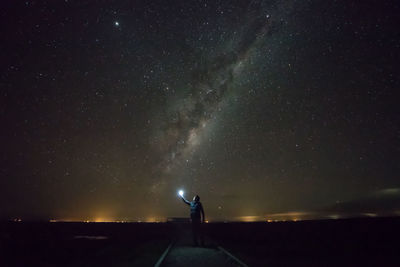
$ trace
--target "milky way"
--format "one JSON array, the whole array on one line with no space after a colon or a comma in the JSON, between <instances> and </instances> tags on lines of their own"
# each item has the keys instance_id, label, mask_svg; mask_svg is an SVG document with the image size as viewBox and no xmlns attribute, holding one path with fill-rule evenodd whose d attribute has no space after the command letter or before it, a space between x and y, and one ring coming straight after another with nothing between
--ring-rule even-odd
<instances>
[{"instance_id":1,"label":"milky way","mask_svg":"<svg viewBox=\"0 0 400 267\"><path fill-rule=\"evenodd\" d=\"M292 7L292 1L284 1L276 5L272 4L267 7L262 6L259 2L253 0L248 6L242 17L243 22L240 29L236 29L240 33L240 37L234 42L227 40L226 43L235 43L230 47L221 49L217 56L211 57L207 55L203 55L205 58L201 64L196 64L191 74L191 81L192 85L189 96L181 101L181 105L170 113L172 114L161 130L161 139L164 140L162 149L166 156L162 159L158 168L164 173L180 167L184 161L188 161L195 151L197 146L200 145L203 134L211 120L215 118L217 109L221 112L221 103L232 88L233 83L246 69L248 59L252 52L260 42L268 42L268 36L279 30L280 25L286 16L289 14ZM161 183L158 180L153 188L157 187ZM279 14L279 18L274 18L275 14Z\"/></svg>"}]
</instances>

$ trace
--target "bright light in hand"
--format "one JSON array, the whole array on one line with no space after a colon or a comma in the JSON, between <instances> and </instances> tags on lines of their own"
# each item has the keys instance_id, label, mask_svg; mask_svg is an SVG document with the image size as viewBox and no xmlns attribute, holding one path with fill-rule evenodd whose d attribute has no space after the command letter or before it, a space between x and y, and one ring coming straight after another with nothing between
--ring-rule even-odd
<instances>
[{"instance_id":1,"label":"bright light in hand","mask_svg":"<svg viewBox=\"0 0 400 267\"><path fill-rule=\"evenodd\" d=\"M179 190L179 194L182 198L183 197L184 191L183 190Z\"/></svg>"}]
</instances>

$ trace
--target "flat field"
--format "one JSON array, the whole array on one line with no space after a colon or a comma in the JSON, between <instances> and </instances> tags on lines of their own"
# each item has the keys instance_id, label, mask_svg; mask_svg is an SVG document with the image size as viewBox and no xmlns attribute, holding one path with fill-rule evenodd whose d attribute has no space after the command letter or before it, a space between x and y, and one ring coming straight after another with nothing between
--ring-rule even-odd
<instances>
[{"instance_id":1,"label":"flat field","mask_svg":"<svg viewBox=\"0 0 400 267\"><path fill-rule=\"evenodd\" d=\"M218 245L224 248L249 266L391 266L398 266L400 242L400 218L380 218L290 222L228 223L210 223L203 225L206 236L206 248L215 249ZM153 266L172 241L191 246L190 224L160 223L84 223L2 222L0 226L0 266Z\"/></svg>"}]
</instances>

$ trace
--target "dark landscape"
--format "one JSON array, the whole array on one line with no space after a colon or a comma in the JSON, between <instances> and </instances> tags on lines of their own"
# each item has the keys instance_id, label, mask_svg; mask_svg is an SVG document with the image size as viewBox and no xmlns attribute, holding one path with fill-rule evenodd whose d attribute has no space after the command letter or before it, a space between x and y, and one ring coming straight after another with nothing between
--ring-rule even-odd
<instances>
[{"instance_id":1,"label":"dark landscape","mask_svg":"<svg viewBox=\"0 0 400 267\"><path fill-rule=\"evenodd\" d=\"M223 247L249 266L395 266L398 261L398 243L400 239L400 218L373 218L369 219L353 219L263 223L209 223L205 225L207 236L205 246L214 250L217 245ZM153 266L170 243L184 239L190 225L182 223L48 223L2 222L1 227L1 250L3 254L1 266ZM195 261L191 266L197 266Z\"/></svg>"}]
</instances>

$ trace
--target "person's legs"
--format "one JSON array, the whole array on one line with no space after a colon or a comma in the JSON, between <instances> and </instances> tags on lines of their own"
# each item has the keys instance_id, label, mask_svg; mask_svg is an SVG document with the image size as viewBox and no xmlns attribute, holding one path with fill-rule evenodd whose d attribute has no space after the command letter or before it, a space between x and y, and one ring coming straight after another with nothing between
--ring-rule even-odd
<instances>
[{"instance_id":1,"label":"person's legs","mask_svg":"<svg viewBox=\"0 0 400 267\"><path fill-rule=\"evenodd\" d=\"M198 236L199 237L201 246L204 246L204 225L203 227L202 223L199 222L197 230Z\"/></svg>"},{"instance_id":2,"label":"person's legs","mask_svg":"<svg viewBox=\"0 0 400 267\"><path fill-rule=\"evenodd\" d=\"M198 242L199 230L199 222L195 221L197 220L192 220L192 225L193 241L195 246L198 246Z\"/></svg>"}]
</instances>

